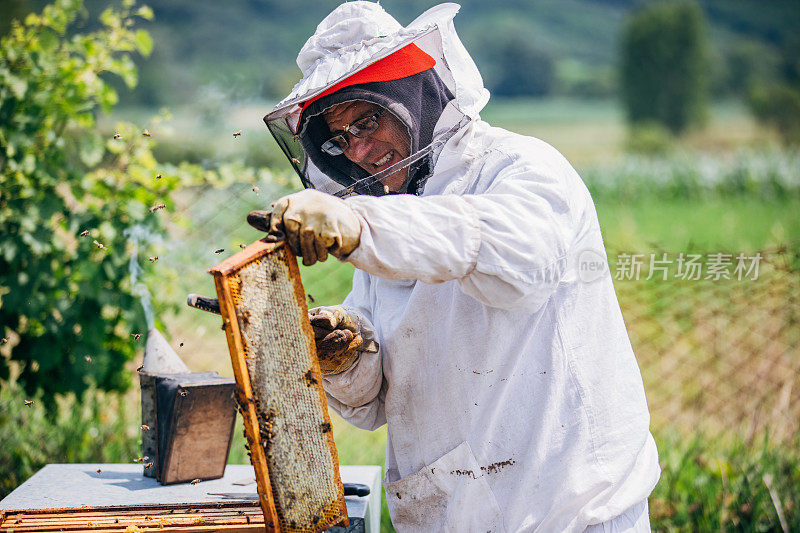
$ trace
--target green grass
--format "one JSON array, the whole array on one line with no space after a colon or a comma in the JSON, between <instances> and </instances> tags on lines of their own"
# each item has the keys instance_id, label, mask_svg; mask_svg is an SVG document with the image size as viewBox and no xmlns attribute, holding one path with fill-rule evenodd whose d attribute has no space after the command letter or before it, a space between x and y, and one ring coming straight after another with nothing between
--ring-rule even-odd
<instances>
[{"instance_id":1,"label":"green grass","mask_svg":"<svg viewBox=\"0 0 800 533\"><path fill-rule=\"evenodd\" d=\"M782 531L779 510L789 531L800 531L800 441L782 446L773 446L767 438L755 445L738 440L722 442L712 437L696 435L689 439L678 433L663 432L657 439L662 472L661 479L649 499L652 530L660 532L731 531Z\"/></svg>"},{"instance_id":2,"label":"green grass","mask_svg":"<svg viewBox=\"0 0 800 533\"><path fill-rule=\"evenodd\" d=\"M599 200L596 206L606 247L615 250L633 250L643 253L653 252L663 249L677 252L695 249L712 252L733 251L750 252L760 249L773 247L789 242L800 243L800 198L785 198L768 202L763 200L746 197L698 199L691 200L647 198L628 203L616 203L609 198Z\"/></svg>"}]
</instances>

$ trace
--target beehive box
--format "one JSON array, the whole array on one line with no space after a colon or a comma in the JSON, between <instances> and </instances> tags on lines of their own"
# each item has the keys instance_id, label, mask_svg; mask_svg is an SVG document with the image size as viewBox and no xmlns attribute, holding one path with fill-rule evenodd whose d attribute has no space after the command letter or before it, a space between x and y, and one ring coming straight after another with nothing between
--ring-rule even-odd
<instances>
[{"instance_id":1,"label":"beehive box","mask_svg":"<svg viewBox=\"0 0 800 533\"><path fill-rule=\"evenodd\" d=\"M267 531L322 531L334 525L347 525L347 514L327 405L303 288L295 257L284 243L258 241L210 270L214 278L237 386L237 395L252 463L255 470L259 496Z\"/></svg>"}]
</instances>

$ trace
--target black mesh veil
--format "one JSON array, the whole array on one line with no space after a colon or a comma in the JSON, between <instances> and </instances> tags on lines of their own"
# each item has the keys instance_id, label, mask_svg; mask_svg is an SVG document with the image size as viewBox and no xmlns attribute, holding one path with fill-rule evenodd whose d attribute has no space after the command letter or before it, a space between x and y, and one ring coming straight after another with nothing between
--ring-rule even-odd
<instances>
[{"instance_id":1,"label":"black mesh veil","mask_svg":"<svg viewBox=\"0 0 800 533\"><path fill-rule=\"evenodd\" d=\"M312 102L302 114L295 134L285 120L265 121L271 132L299 175L305 187L315 188L341 196L352 194L384 195L389 191L384 187L382 180L408 166L409 172L401 192L420 193L430 170L428 162L435 126L445 107L453 96L432 68L414 75L396 80L360 84L346 87ZM362 100L377 104L397 117L409 130L411 145L408 157L379 173L372 175L348 159L345 155L331 156L321 150L322 144L332 136L323 115L324 111L337 104L355 100Z\"/></svg>"}]
</instances>

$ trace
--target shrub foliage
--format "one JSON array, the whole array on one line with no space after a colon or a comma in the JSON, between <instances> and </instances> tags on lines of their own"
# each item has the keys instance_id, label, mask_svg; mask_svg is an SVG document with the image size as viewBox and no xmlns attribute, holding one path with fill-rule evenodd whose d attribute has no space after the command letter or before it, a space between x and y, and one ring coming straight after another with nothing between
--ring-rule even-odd
<instances>
[{"instance_id":1,"label":"shrub foliage","mask_svg":"<svg viewBox=\"0 0 800 533\"><path fill-rule=\"evenodd\" d=\"M0 358L0 379L7 379L13 366L19 367L19 381L29 393L80 391L93 384L105 389L124 389L130 379L122 364L134 357L135 345L131 333L144 326L141 312L131 293L124 229L138 224L156 232L163 214L150 212L149 207L167 200L167 192L175 186L178 178L167 175L156 181L157 165L150 151L150 139L131 124L119 124L117 134L103 136L95 130L95 117L99 110L110 111L118 97L107 81L109 75L121 78L130 88L137 82L133 54L149 55L153 43L146 31L133 28L137 18L151 19L152 11L127 0L118 8L106 8L95 31L80 33L75 30L83 11L81 0L58 0L38 14L29 14L23 23L14 22L8 35L2 39L0 54L0 323L6 357Z\"/></svg>"}]
</instances>

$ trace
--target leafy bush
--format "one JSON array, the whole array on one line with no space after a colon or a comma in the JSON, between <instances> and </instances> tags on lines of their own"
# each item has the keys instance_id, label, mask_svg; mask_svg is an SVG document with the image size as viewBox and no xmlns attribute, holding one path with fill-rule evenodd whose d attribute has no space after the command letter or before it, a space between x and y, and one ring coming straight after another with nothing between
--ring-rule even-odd
<instances>
[{"instance_id":1,"label":"leafy bush","mask_svg":"<svg viewBox=\"0 0 800 533\"><path fill-rule=\"evenodd\" d=\"M681 133L690 125L700 123L705 117L707 81L707 70L705 21L700 7L694 2L679 0L648 4L631 16L624 30L621 55L621 90L629 121L633 124L650 121L659 122L674 133Z\"/></svg>"},{"instance_id":2,"label":"leafy bush","mask_svg":"<svg viewBox=\"0 0 800 533\"><path fill-rule=\"evenodd\" d=\"M800 88L794 87L786 83L774 83L774 84L758 86L752 90L749 102L751 109L756 118L776 129L785 144L800 144Z\"/></svg>"},{"instance_id":3,"label":"leafy bush","mask_svg":"<svg viewBox=\"0 0 800 533\"><path fill-rule=\"evenodd\" d=\"M625 148L629 152L651 156L668 154L674 147L674 140L671 132L658 123L649 122L644 124L635 125L629 130Z\"/></svg>"},{"instance_id":4,"label":"leafy bush","mask_svg":"<svg viewBox=\"0 0 800 533\"><path fill-rule=\"evenodd\" d=\"M56 402L45 403L41 393L29 398L14 379L5 382L0 390L0 459L0 499L5 496L38 470L49 463L94 462L128 462L138 457L141 451L138 424L138 402L131 402L119 394L102 392L90 387L79 395L72 393L59 396ZM33 401L32 405L26 406L25 401Z\"/></svg>"},{"instance_id":5,"label":"leafy bush","mask_svg":"<svg viewBox=\"0 0 800 533\"><path fill-rule=\"evenodd\" d=\"M80 0L58 0L39 15L30 14L22 25L15 21L9 34L1 40L0 61L0 320L10 357L0 358L0 379L8 379L11 366L19 365L19 382L30 393L40 388L46 392L81 391L93 383L104 389L125 389L130 379L122 364L134 357L135 345L130 333L145 326L130 289L125 230L137 224L152 232L158 231L164 213L151 213L150 206L161 203L171 204L167 194L178 185L178 176L160 170L150 151L150 138L132 124L118 124L117 135L104 137L94 129L96 112L111 110L118 96L105 80L114 74L132 88L137 77L133 53L148 54L153 46L147 31L133 29L136 18L151 19L152 13L148 7L133 8L133 0L125 0L119 9L108 8L101 14L99 30L76 34L74 26L83 6ZM157 172L164 172L164 179L155 180Z\"/></svg>"}]
</instances>

